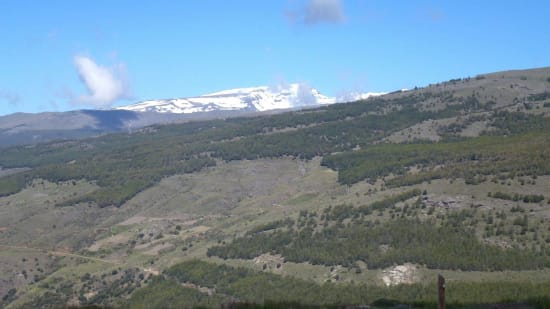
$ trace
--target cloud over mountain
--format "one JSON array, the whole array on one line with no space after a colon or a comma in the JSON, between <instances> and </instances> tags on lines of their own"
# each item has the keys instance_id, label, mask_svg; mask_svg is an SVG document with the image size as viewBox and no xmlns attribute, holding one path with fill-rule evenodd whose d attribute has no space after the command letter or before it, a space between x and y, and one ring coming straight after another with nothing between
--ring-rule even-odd
<instances>
[{"instance_id":1,"label":"cloud over mountain","mask_svg":"<svg viewBox=\"0 0 550 309\"><path fill-rule=\"evenodd\" d=\"M81 105L90 105L97 108L108 107L114 102L120 99L129 98L130 94L129 88L126 76L126 72L124 64L120 63L110 67L103 66L96 63L92 58L85 56L74 56L74 63L79 75L80 79L88 91L88 94L79 96L74 99L74 103Z\"/></svg>"},{"instance_id":2,"label":"cloud over mountain","mask_svg":"<svg viewBox=\"0 0 550 309\"><path fill-rule=\"evenodd\" d=\"M295 102L297 106L313 106L318 104L318 101L316 95L314 95L318 92L307 83L300 83L298 86L296 98L296 102Z\"/></svg>"}]
</instances>

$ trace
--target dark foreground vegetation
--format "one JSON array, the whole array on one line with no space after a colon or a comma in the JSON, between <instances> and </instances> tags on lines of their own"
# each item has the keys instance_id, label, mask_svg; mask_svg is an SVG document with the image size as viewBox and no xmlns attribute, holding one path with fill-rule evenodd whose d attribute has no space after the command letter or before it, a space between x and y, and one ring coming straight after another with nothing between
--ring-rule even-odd
<instances>
[{"instance_id":1,"label":"dark foreground vegetation","mask_svg":"<svg viewBox=\"0 0 550 309\"><path fill-rule=\"evenodd\" d=\"M342 284L326 283L321 285L311 282L264 272L258 272L243 268L236 268L195 260L176 265L170 268L162 275L154 279L151 284L135 293L126 305L130 308L157 308L168 307L172 308L195 307L213 307L234 302L236 308L336 308L348 305L372 305L376 307L392 307L398 304L408 304L417 307L432 308L436 306L437 285L435 281L418 284L388 287L360 284ZM513 301L529 303L542 308L548 304L548 299L539 297L543 295L549 296L550 282L542 284L533 284L528 282L514 283L480 282L476 283L450 282L447 286L447 303L450 308L474 307L478 305ZM198 286L217 291L213 296L180 285L183 284Z\"/></svg>"},{"instance_id":2,"label":"dark foreground vegetation","mask_svg":"<svg viewBox=\"0 0 550 309\"><path fill-rule=\"evenodd\" d=\"M408 262L416 263L434 269L449 269L469 271L487 271L539 269L550 266L550 247L537 251L518 247L506 249L482 242L476 235L472 220L475 212L466 210L449 216L438 222L434 219L422 220L417 216L413 218L405 218L405 213L426 207L420 198L405 209L398 209L402 217L383 223L368 216L374 212L394 208L396 203L420 195L420 190L413 190L367 205L357 207L342 205L327 208L320 212L301 212L297 221L279 221L256 227L242 237L236 239L231 243L210 248L207 255L225 258L251 259L265 253L280 254L288 261L327 265L341 265L362 271L355 264L360 261L364 262L369 269L383 268Z\"/></svg>"}]
</instances>

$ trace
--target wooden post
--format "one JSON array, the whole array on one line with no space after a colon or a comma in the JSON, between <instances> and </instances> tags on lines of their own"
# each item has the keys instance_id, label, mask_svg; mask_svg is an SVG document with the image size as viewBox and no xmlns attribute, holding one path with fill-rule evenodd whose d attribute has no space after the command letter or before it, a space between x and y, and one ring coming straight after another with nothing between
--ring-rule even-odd
<instances>
[{"instance_id":1,"label":"wooden post","mask_svg":"<svg viewBox=\"0 0 550 309\"><path fill-rule=\"evenodd\" d=\"M445 281L444 277L440 274L438 276L438 301L439 305L438 308L441 309L445 309Z\"/></svg>"}]
</instances>

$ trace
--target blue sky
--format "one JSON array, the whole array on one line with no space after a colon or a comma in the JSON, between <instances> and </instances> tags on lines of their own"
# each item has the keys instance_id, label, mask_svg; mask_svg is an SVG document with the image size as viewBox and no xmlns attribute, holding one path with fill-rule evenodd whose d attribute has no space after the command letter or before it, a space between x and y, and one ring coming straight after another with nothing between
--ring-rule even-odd
<instances>
[{"instance_id":1,"label":"blue sky","mask_svg":"<svg viewBox=\"0 0 550 309\"><path fill-rule=\"evenodd\" d=\"M550 5L548 1L480 1L296 0L178 1L74 0L58 1L1 0L0 8L0 115L18 112L60 111L85 108L105 108L133 103L141 100L192 96L231 88L296 82L307 83L329 96L338 96L352 91L373 92L410 88L449 79L502 70L550 66Z\"/></svg>"}]
</instances>

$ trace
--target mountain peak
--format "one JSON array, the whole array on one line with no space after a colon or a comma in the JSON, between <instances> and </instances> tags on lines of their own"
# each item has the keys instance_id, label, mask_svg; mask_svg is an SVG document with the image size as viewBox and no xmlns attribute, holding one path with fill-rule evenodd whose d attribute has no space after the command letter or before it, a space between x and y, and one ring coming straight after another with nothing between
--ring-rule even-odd
<instances>
[{"instance_id":1,"label":"mountain peak","mask_svg":"<svg viewBox=\"0 0 550 309\"><path fill-rule=\"evenodd\" d=\"M143 101L135 104L119 107L115 109L122 110L129 110L139 112L177 113L182 114L201 112L246 110L251 111L263 111L279 109L288 109L336 103L336 99L322 95L317 89L313 88L306 84L300 84L296 83L282 86L264 86L232 89L215 92L195 97Z\"/></svg>"}]
</instances>

